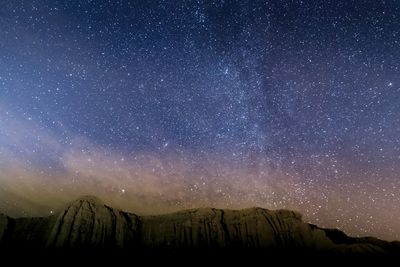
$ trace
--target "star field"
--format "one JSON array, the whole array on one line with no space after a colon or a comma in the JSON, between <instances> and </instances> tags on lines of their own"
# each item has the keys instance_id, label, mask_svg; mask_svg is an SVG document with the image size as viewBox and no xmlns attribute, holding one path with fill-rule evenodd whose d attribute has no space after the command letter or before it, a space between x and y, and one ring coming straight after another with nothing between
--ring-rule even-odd
<instances>
[{"instance_id":1,"label":"star field","mask_svg":"<svg viewBox=\"0 0 400 267\"><path fill-rule=\"evenodd\" d=\"M162 213L187 208L210 206L233 208L256 206L273 209L286 208L299 210L307 221L323 226L339 228L352 235L371 235L391 240L400 238L400 61L400 3L394 0L380 1L231 1L227 0L211 1L54 1L1 1L0 10L0 211L15 216L49 215L76 196L94 194L115 206L140 213Z\"/></svg>"}]
</instances>

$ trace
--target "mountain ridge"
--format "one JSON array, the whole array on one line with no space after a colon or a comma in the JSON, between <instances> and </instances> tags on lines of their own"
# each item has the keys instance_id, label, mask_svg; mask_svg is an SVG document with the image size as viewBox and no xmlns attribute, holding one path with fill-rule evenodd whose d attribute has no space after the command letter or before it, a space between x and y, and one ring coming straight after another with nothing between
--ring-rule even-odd
<instances>
[{"instance_id":1,"label":"mountain ridge","mask_svg":"<svg viewBox=\"0 0 400 267\"><path fill-rule=\"evenodd\" d=\"M4 215L0 215L0 246L9 248L18 247L53 249L108 248L119 249L209 249L224 249L239 248L269 250L300 250L338 254L385 255L398 255L400 251L400 242L390 242L371 237L356 238L348 236L343 232L337 229L325 229L302 221L302 215L296 211L286 210L271 210L255 207L239 210L203 208L184 210L166 214L140 216L133 213L125 212L106 205L98 198L93 196L84 196L72 202L62 211L55 215L41 218L14 218Z\"/></svg>"}]
</instances>

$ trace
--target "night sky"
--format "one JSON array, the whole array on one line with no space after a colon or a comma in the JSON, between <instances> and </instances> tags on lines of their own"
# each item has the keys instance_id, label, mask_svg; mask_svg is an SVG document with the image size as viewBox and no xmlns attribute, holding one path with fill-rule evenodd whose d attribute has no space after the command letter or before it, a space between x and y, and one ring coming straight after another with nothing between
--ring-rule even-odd
<instances>
[{"instance_id":1,"label":"night sky","mask_svg":"<svg viewBox=\"0 0 400 267\"><path fill-rule=\"evenodd\" d=\"M69 201L84 194L96 195L114 207L142 214L164 213L182 209L209 206L234 209L256 206L272 209L286 208L301 211L306 221L325 227L336 227L352 235L370 235L391 240L400 238L400 2L395 0L233 1L226 0L202 1L59 1L49 0L27 1L1 0L0 5L0 212L15 216L41 216L53 214Z\"/></svg>"}]
</instances>

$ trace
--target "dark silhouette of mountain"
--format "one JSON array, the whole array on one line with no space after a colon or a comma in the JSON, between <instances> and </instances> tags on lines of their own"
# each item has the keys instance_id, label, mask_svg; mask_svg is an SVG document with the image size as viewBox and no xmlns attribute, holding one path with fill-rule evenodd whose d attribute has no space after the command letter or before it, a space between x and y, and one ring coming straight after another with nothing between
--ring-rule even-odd
<instances>
[{"instance_id":1,"label":"dark silhouette of mountain","mask_svg":"<svg viewBox=\"0 0 400 267\"><path fill-rule=\"evenodd\" d=\"M252 208L240 210L227 210L208 208L187 210L164 215L146 216L140 216L108 207L95 197L86 196L75 201L59 214L43 218L20 218L16 219L0 214L0 243L3 248L19 250L19 249L42 248L47 250L68 249L91 249L108 250L106 249L133 251L156 250L172 250L177 251L191 249L214 250L255 250L268 252L275 251L294 251L326 253L333 255L400 255L400 242L389 242L370 237L364 238L353 238L336 229L323 229L311 224L303 222L299 213L287 210L280 210L272 211L260 208Z\"/></svg>"}]
</instances>

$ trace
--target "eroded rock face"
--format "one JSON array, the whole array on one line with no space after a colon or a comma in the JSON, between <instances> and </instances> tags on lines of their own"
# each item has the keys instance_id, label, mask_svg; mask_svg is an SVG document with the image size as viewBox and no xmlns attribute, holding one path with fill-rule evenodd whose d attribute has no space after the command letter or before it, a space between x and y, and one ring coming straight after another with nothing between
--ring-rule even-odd
<instances>
[{"instance_id":1,"label":"eroded rock face","mask_svg":"<svg viewBox=\"0 0 400 267\"><path fill-rule=\"evenodd\" d=\"M84 197L74 202L64 211L58 217L47 240L47 246L60 248L67 247L120 247L120 248L133 246L138 243L139 234L138 232L139 218L135 215L119 211L106 206L99 200L93 197Z\"/></svg>"},{"instance_id":2,"label":"eroded rock face","mask_svg":"<svg viewBox=\"0 0 400 267\"><path fill-rule=\"evenodd\" d=\"M29 218L13 219L0 214L0 243L7 246L25 246L55 248L80 248L84 247L97 248L140 248L144 249L163 248L207 248L294 249L301 249L311 251L325 251L342 254L371 254L400 253L399 244L394 242L391 243L373 238L352 238L337 230L323 229L303 222L299 213L286 210L271 211L259 208L255 208L240 210L225 210L208 208L188 210L165 215L149 216L139 216L110 208L94 197L83 197L73 202L62 212L58 215L45 218Z\"/></svg>"},{"instance_id":3,"label":"eroded rock face","mask_svg":"<svg viewBox=\"0 0 400 267\"><path fill-rule=\"evenodd\" d=\"M167 215L149 216L142 218L142 227L141 232L145 246L150 247L206 247L220 248L233 247L261 248L298 247L311 247L316 244L323 246L328 246L332 244L331 242L322 243L324 235L323 231L311 228L311 226L302 222L300 214L290 211L283 210L277 211L268 211L264 209L256 208L239 210L199 209L179 212Z\"/></svg>"}]
</instances>

